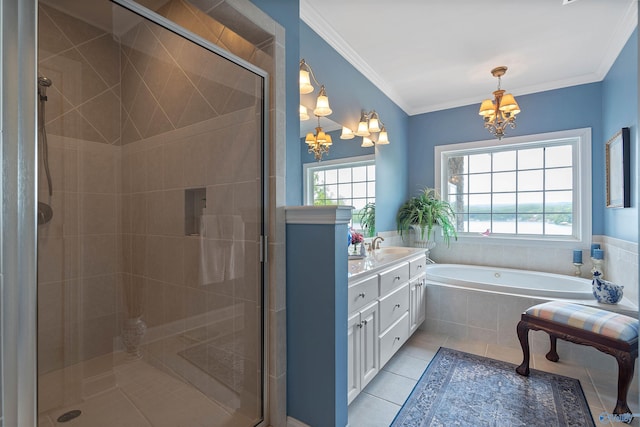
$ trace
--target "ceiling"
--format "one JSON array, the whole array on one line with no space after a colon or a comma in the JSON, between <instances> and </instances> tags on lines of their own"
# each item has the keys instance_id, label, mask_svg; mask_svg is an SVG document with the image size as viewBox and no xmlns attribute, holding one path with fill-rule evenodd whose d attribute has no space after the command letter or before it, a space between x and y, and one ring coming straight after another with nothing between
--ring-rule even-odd
<instances>
[{"instance_id":1,"label":"ceiling","mask_svg":"<svg viewBox=\"0 0 640 427\"><path fill-rule=\"evenodd\" d=\"M637 24L637 0L321 0L300 0L300 18L409 115L479 103L497 88L497 80L489 71L496 66L504 65L509 68L502 80L502 87L515 96L599 81L603 79Z\"/></svg>"}]
</instances>

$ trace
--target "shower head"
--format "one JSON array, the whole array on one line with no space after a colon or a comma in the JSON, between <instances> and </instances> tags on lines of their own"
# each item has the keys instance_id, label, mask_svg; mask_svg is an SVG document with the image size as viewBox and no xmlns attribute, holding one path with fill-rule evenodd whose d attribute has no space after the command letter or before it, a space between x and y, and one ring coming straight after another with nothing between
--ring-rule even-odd
<instances>
[{"instance_id":1,"label":"shower head","mask_svg":"<svg viewBox=\"0 0 640 427\"><path fill-rule=\"evenodd\" d=\"M38 77L38 84L41 86L48 87L52 85L52 81L49 78L45 77Z\"/></svg>"},{"instance_id":2,"label":"shower head","mask_svg":"<svg viewBox=\"0 0 640 427\"><path fill-rule=\"evenodd\" d=\"M52 82L49 78L45 77L38 77L38 93L40 96L40 100L42 101L46 101L47 99L46 92L46 88L51 86Z\"/></svg>"}]
</instances>

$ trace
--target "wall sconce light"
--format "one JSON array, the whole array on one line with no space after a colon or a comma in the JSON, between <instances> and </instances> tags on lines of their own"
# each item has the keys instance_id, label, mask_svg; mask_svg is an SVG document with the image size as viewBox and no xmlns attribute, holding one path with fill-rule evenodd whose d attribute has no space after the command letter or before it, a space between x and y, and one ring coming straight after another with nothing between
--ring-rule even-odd
<instances>
[{"instance_id":1,"label":"wall sconce light","mask_svg":"<svg viewBox=\"0 0 640 427\"><path fill-rule=\"evenodd\" d=\"M483 116L484 124L485 128L500 140L504 136L506 127L509 126L514 130L516 126L515 121L516 116L521 110L512 94L508 93L501 89L501 78L506 72L508 68L504 65L491 70L491 74L498 79L498 85L497 90L493 92L494 100L490 99L483 100L479 111L479 115Z\"/></svg>"},{"instance_id":2,"label":"wall sconce light","mask_svg":"<svg viewBox=\"0 0 640 427\"><path fill-rule=\"evenodd\" d=\"M308 114L307 108L301 104L299 106L299 111L300 119L301 121L305 121L310 119L310 117Z\"/></svg>"},{"instance_id":3,"label":"wall sconce light","mask_svg":"<svg viewBox=\"0 0 640 427\"><path fill-rule=\"evenodd\" d=\"M389 144L388 134L384 125L381 121L378 114L374 110L370 112L365 112L363 109L358 126L355 132L348 128L343 126L340 138L343 139L351 139L355 136L359 136L363 137L363 141L360 147L370 147L374 145L384 145ZM374 133L378 134L375 140L372 138Z\"/></svg>"},{"instance_id":4,"label":"wall sconce light","mask_svg":"<svg viewBox=\"0 0 640 427\"><path fill-rule=\"evenodd\" d=\"M316 106L313 112L315 116L326 116L332 113L329 105L329 101L326 93L325 86L320 84L317 80L310 66L306 63L304 59L301 59L299 69L299 86L300 94L307 94L313 92L314 87L311 83L311 78L320 88L316 102ZM302 111L301 113L301 121L302 119Z\"/></svg>"},{"instance_id":5,"label":"wall sconce light","mask_svg":"<svg viewBox=\"0 0 640 427\"><path fill-rule=\"evenodd\" d=\"M325 133L320 125L320 116L317 116L318 120L318 125L315 129L316 131L315 135L310 132L305 136L305 141L308 146L308 152L313 153L316 160L321 162L323 154L328 154L329 148L332 144L332 139L330 134Z\"/></svg>"}]
</instances>

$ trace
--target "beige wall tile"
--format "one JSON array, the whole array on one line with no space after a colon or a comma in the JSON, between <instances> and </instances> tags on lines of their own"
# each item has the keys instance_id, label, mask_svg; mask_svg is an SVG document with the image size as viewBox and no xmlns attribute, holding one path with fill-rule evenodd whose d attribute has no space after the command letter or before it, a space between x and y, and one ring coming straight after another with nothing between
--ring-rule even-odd
<instances>
[{"instance_id":1,"label":"beige wall tile","mask_svg":"<svg viewBox=\"0 0 640 427\"><path fill-rule=\"evenodd\" d=\"M117 199L115 194L103 194L87 193L80 195L80 230L81 234L110 234L115 235L117 228L117 206L116 201Z\"/></svg>"}]
</instances>

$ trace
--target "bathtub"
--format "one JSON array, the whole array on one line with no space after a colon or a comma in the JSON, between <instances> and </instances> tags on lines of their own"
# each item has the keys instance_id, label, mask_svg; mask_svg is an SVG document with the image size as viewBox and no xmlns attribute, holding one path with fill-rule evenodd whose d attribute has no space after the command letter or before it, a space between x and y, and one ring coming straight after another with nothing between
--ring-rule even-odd
<instances>
[{"instance_id":1,"label":"bathtub","mask_svg":"<svg viewBox=\"0 0 640 427\"><path fill-rule=\"evenodd\" d=\"M615 311L637 311L637 307L625 297L619 304L613 305L600 304L596 302L591 289L591 280L572 276L541 272L505 268L455 264L429 264L426 269L427 283L515 296L527 297L544 300L554 300L558 299L574 301L583 304L599 306Z\"/></svg>"}]
</instances>

